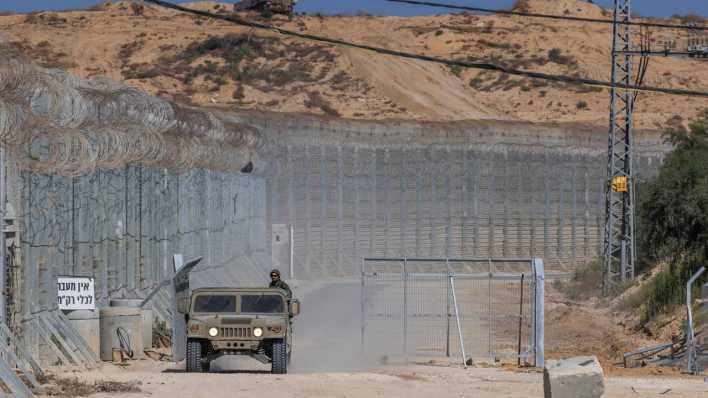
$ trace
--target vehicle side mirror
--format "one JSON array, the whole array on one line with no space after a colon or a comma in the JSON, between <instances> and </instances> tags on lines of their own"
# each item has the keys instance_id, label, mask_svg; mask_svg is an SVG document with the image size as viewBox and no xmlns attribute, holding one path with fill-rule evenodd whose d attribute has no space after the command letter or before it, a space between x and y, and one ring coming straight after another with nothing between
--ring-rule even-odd
<instances>
[{"instance_id":1,"label":"vehicle side mirror","mask_svg":"<svg viewBox=\"0 0 708 398\"><path fill-rule=\"evenodd\" d=\"M290 311L289 311L291 316L296 316L300 314L300 310L301 310L300 306L300 302L297 300L291 300L290 305Z\"/></svg>"}]
</instances>

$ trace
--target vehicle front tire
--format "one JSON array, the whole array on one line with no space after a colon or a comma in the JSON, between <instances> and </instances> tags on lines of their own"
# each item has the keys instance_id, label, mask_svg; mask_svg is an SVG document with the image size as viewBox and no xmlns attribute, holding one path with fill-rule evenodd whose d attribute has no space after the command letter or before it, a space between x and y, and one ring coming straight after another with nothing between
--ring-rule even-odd
<instances>
[{"instance_id":1,"label":"vehicle front tire","mask_svg":"<svg viewBox=\"0 0 708 398\"><path fill-rule=\"evenodd\" d=\"M276 374L287 374L287 369L288 361L287 348L285 342L282 340L275 340L272 345L272 368L271 373Z\"/></svg>"},{"instance_id":2,"label":"vehicle front tire","mask_svg":"<svg viewBox=\"0 0 708 398\"><path fill-rule=\"evenodd\" d=\"M186 371L192 373L201 373L209 370L207 364L206 370L202 361L202 345L201 341L194 339L187 339L186 356Z\"/></svg>"}]
</instances>

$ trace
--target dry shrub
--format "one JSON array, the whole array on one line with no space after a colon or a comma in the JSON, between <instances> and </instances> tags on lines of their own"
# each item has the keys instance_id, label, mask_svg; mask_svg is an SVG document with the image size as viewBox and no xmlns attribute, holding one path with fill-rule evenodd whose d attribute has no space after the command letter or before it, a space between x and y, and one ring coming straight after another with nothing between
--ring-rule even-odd
<instances>
[{"instance_id":1,"label":"dry shrub","mask_svg":"<svg viewBox=\"0 0 708 398\"><path fill-rule=\"evenodd\" d=\"M54 51L48 41L42 41L34 46L28 41L26 40L21 42L13 42L11 43L17 50L35 63L43 67L49 68L68 69L78 66L70 59L68 54L62 51Z\"/></svg>"},{"instance_id":2,"label":"dry shrub","mask_svg":"<svg viewBox=\"0 0 708 398\"><path fill-rule=\"evenodd\" d=\"M318 108L328 115L333 116L340 116L339 112L330 106L326 99L322 96L320 92L311 91L307 93L308 97L304 103L307 108Z\"/></svg>"},{"instance_id":3,"label":"dry shrub","mask_svg":"<svg viewBox=\"0 0 708 398\"><path fill-rule=\"evenodd\" d=\"M490 22L483 28L482 32L486 34L490 34L494 32L495 21L493 19L492 21L488 21Z\"/></svg>"},{"instance_id":4,"label":"dry shrub","mask_svg":"<svg viewBox=\"0 0 708 398\"><path fill-rule=\"evenodd\" d=\"M132 42L121 45L118 55L122 62L126 64L133 54L143 48L145 43L144 40L137 40Z\"/></svg>"},{"instance_id":5,"label":"dry shrub","mask_svg":"<svg viewBox=\"0 0 708 398\"><path fill-rule=\"evenodd\" d=\"M554 48L548 51L548 60L557 64L561 65L565 65L573 68L577 67L577 62L574 57L567 55L563 55L561 48Z\"/></svg>"},{"instance_id":6,"label":"dry shrub","mask_svg":"<svg viewBox=\"0 0 708 398\"><path fill-rule=\"evenodd\" d=\"M86 11L95 12L107 11L110 7L112 2L108 1L103 1L96 4L85 9Z\"/></svg>"},{"instance_id":7,"label":"dry shrub","mask_svg":"<svg viewBox=\"0 0 708 398\"><path fill-rule=\"evenodd\" d=\"M686 131L686 127L684 125L684 118L680 115L674 115L668 119L665 123L668 129L668 130L675 131Z\"/></svg>"},{"instance_id":8,"label":"dry shrub","mask_svg":"<svg viewBox=\"0 0 708 398\"><path fill-rule=\"evenodd\" d=\"M208 81L220 77L236 82L253 86L259 89L291 94L292 86L326 82L336 57L326 46L314 45L307 43L282 43L278 38L264 37L242 34L229 34L191 43L181 52L175 55L162 57L159 61L159 69L173 76L177 76L187 84L191 84L197 77L202 76ZM219 63L206 60L200 64L194 65L201 57L217 58ZM336 76L336 84L342 85L349 80L341 76Z\"/></svg>"},{"instance_id":9,"label":"dry shrub","mask_svg":"<svg viewBox=\"0 0 708 398\"><path fill-rule=\"evenodd\" d=\"M708 19L693 13L688 13L690 14L682 15L676 14L672 15L672 18L677 19L683 24L692 24L703 25Z\"/></svg>"},{"instance_id":10,"label":"dry shrub","mask_svg":"<svg viewBox=\"0 0 708 398\"><path fill-rule=\"evenodd\" d=\"M516 0L512 7L512 10L518 12L522 12L526 13L530 12L530 7L529 0Z\"/></svg>"},{"instance_id":11,"label":"dry shrub","mask_svg":"<svg viewBox=\"0 0 708 398\"><path fill-rule=\"evenodd\" d=\"M45 394L49 396L62 397L83 397L92 395L98 393L111 393L116 394L137 393L142 391L139 387L142 383L138 381L125 382L107 381L102 380L96 381L92 384L82 381L77 378L59 378L50 376L42 383L49 383L44 389Z\"/></svg>"},{"instance_id":12,"label":"dry shrub","mask_svg":"<svg viewBox=\"0 0 708 398\"><path fill-rule=\"evenodd\" d=\"M60 17L54 13L29 13L25 18L24 23L30 24L43 25L55 27L63 27L67 24L67 19Z\"/></svg>"},{"instance_id":13,"label":"dry shrub","mask_svg":"<svg viewBox=\"0 0 708 398\"><path fill-rule=\"evenodd\" d=\"M556 287L570 299L575 301L587 299L591 297L600 295L602 291L603 263L600 258L576 269L570 281L564 283L559 281L554 282Z\"/></svg>"},{"instance_id":14,"label":"dry shrub","mask_svg":"<svg viewBox=\"0 0 708 398\"><path fill-rule=\"evenodd\" d=\"M134 16L142 16L144 15L145 9L144 5L134 2L130 4L130 7Z\"/></svg>"}]
</instances>

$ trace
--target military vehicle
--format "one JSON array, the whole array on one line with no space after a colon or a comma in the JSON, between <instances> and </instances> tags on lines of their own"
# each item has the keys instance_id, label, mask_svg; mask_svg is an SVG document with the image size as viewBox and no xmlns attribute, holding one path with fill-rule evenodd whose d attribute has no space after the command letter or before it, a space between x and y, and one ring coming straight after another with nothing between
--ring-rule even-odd
<instances>
[{"instance_id":1,"label":"military vehicle","mask_svg":"<svg viewBox=\"0 0 708 398\"><path fill-rule=\"evenodd\" d=\"M285 290L269 288L202 288L192 291L191 295L181 296L177 303L179 312L186 314L187 327L186 372L208 372L212 361L224 355L247 355L265 364L271 363L271 372L275 374L286 374L292 350L292 318L300 313L300 304L298 300L288 300Z\"/></svg>"},{"instance_id":2,"label":"military vehicle","mask_svg":"<svg viewBox=\"0 0 708 398\"><path fill-rule=\"evenodd\" d=\"M239 12L237 11L257 10L262 12L267 11L279 14L292 15L297 0L243 0L234 4L234 11Z\"/></svg>"}]
</instances>

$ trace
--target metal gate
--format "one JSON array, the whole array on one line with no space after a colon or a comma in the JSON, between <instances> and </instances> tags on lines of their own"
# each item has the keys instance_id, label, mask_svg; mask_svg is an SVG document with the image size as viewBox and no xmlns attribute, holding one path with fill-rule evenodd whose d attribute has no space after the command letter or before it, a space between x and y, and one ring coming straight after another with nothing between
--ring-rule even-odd
<instances>
[{"instance_id":1,"label":"metal gate","mask_svg":"<svg viewBox=\"0 0 708 398\"><path fill-rule=\"evenodd\" d=\"M365 258L362 263L361 342L365 355L372 356L408 358L412 356L461 356L465 364L468 358L487 358L543 367L543 287L544 279L543 262L539 259L473 259Z\"/></svg>"}]
</instances>

